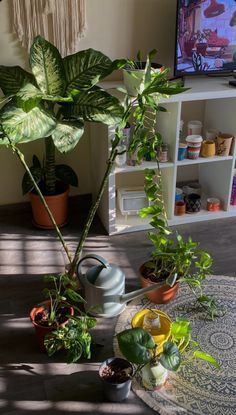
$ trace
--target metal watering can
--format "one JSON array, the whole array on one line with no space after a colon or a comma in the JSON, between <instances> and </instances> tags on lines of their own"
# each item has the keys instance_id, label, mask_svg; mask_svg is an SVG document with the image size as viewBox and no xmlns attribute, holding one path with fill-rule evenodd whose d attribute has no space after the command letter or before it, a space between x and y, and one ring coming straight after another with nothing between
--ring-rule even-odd
<instances>
[{"instance_id":1,"label":"metal watering can","mask_svg":"<svg viewBox=\"0 0 236 415\"><path fill-rule=\"evenodd\" d=\"M86 311L95 316L108 317L112 317L120 314L125 308L127 302L157 288L167 284L171 287L175 284L177 276L173 276L162 282L156 283L149 287L139 289L135 291L125 294L125 275L120 268L110 263L98 255L94 254L90 254L81 259L78 264L77 271L77 275L85 290L85 298L86 302L85 307ZM84 275L82 272L82 263L88 259L94 259L101 264L97 266L92 266Z\"/></svg>"}]
</instances>

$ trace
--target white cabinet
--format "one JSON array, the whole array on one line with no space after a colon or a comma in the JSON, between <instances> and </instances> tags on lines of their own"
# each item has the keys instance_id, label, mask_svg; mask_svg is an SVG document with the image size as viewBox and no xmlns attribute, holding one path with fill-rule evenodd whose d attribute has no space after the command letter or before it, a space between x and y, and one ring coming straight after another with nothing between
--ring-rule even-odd
<instances>
[{"instance_id":1,"label":"white cabinet","mask_svg":"<svg viewBox=\"0 0 236 415\"><path fill-rule=\"evenodd\" d=\"M186 136L186 125L189 120L197 119L203 122L203 132L209 128L216 128L222 132L231 133L236 137L236 88L228 86L228 78L211 78L201 77L186 80L185 86L190 88L187 92L173 96L169 99L163 99L162 104L169 112L159 112L157 119L157 130L161 132L164 142L168 144L169 150L169 162L160 164L162 173L164 199L169 225L172 225L236 216L236 207L230 205L230 200L235 161L235 141L231 148L231 153L228 157L216 156L209 158L200 157L195 160L185 159L179 162L177 158L180 120L184 119L184 136ZM144 162L138 166L115 167L109 177L108 185L99 208L99 215L106 229L109 234L139 230L149 228L148 220L140 219L137 215L125 216L121 214L117 205L117 189L121 187L134 186L143 186L145 168L156 168L156 162ZM96 194L106 168L106 161L108 157L110 143L114 133L114 128L105 126L101 124L92 124L91 129L91 154L93 190L93 195ZM181 216L175 216L174 211L176 183L193 181L198 180L202 188L202 208L200 212ZM221 210L216 212L210 212L206 210L206 200L209 196L219 198L221 202ZM118 85L106 83L107 89Z\"/></svg>"}]
</instances>

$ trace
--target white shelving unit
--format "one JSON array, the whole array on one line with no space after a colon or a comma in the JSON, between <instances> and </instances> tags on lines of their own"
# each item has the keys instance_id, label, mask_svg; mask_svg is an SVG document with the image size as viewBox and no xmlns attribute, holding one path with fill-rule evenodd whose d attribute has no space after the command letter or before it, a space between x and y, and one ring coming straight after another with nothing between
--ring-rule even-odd
<instances>
[{"instance_id":1,"label":"white shelving unit","mask_svg":"<svg viewBox=\"0 0 236 415\"><path fill-rule=\"evenodd\" d=\"M169 147L169 162L161 164L164 198L169 225L173 225L236 216L236 207L230 205L230 200L235 161L235 146L233 141L230 156L226 157L217 156L210 158L199 158L195 160L186 159L182 161L177 161L178 145L178 135L181 118L186 128L188 120L197 119L202 121L204 131L208 128L216 128L225 133L232 133L236 138L236 88L230 87L227 78L201 78L187 79L185 86L191 88L183 93L161 101L162 105L166 107L167 112L158 113L157 128L161 133L164 141ZM133 166L115 167L109 177L107 189L102 199L98 213L106 229L109 234L134 231L150 228L148 222L136 216L123 216L117 207L116 192L119 187L136 186L143 186L145 168L156 168L156 162L143 162L140 166ZM114 127L108 127L101 124L91 124L91 154L93 178L93 195L95 195L98 189L105 171L111 140L114 134ZM193 181L198 180L201 185L203 194L202 201L202 210L198 213L175 216L174 211L176 183ZM209 196L221 199L221 210L217 212L210 212L206 210L206 200ZM102 85L109 89L117 87L118 83L105 83Z\"/></svg>"}]
</instances>

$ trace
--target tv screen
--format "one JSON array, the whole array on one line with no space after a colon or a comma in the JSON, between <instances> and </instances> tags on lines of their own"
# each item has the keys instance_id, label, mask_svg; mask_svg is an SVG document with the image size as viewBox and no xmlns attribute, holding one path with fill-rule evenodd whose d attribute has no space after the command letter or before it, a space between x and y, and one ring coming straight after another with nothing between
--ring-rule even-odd
<instances>
[{"instance_id":1,"label":"tv screen","mask_svg":"<svg viewBox=\"0 0 236 415\"><path fill-rule=\"evenodd\" d=\"M176 40L174 72L176 76L213 73L229 73L236 72L236 0L178 0L177 9Z\"/></svg>"}]
</instances>

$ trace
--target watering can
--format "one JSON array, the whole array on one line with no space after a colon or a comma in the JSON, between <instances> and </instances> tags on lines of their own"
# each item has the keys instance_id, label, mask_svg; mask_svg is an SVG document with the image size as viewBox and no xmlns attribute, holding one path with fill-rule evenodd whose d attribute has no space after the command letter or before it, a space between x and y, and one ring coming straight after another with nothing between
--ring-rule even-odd
<instances>
[{"instance_id":1,"label":"watering can","mask_svg":"<svg viewBox=\"0 0 236 415\"><path fill-rule=\"evenodd\" d=\"M171 287L175 284L177 275L169 277L165 281L153 284L151 286L139 289L135 291L125 294L125 275L121 269L115 265L111 264L106 260L100 256L95 254L91 254L84 257L79 261L77 269L77 275L85 291L85 310L91 315L103 317L112 317L120 314L125 308L127 302L164 285L168 285ZM95 259L100 265L90 267L84 275L82 272L82 265L84 261L90 259Z\"/></svg>"}]
</instances>

